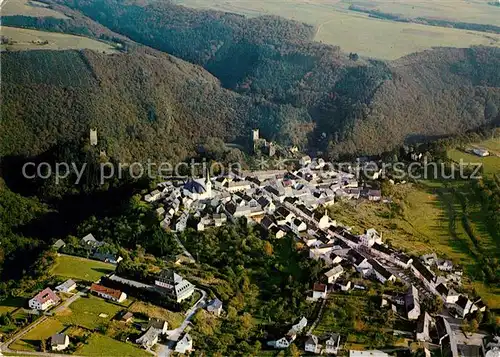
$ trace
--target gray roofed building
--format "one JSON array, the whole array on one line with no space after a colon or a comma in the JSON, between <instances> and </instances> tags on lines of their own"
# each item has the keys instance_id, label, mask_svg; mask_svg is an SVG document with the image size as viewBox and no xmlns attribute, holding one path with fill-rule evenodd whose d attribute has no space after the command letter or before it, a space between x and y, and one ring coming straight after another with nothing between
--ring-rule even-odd
<instances>
[{"instance_id":1,"label":"gray roofed building","mask_svg":"<svg viewBox=\"0 0 500 357\"><path fill-rule=\"evenodd\" d=\"M217 316L220 316L222 309L223 304L222 301L217 298L211 300L207 306L207 311Z\"/></svg>"},{"instance_id":2,"label":"gray roofed building","mask_svg":"<svg viewBox=\"0 0 500 357\"><path fill-rule=\"evenodd\" d=\"M58 250L64 247L66 244L62 239L58 239L53 245L52 247L56 250Z\"/></svg>"}]
</instances>

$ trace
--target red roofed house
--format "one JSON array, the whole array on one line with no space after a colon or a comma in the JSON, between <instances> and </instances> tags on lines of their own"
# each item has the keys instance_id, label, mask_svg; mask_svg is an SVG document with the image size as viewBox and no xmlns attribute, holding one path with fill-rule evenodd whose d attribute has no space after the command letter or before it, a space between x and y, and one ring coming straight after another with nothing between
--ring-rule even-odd
<instances>
[{"instance_id":1,"label":"red roofed house","mask_svg":"<svg viewBox=\"0 0 500 357\"><path fill-rule=\"evenodd\" d=\"M37 294L36 296L29 300L29 306L30 308L43 311L56 304L61 300L50 288L46 288Z\"/></svg>"},{"instance_id":2,"label":"red roofed house","mask_svg":"<svg viewBox=\"0 0 500 357\"><path fill-rule=\"evenodd\" d=\"M324 299L326 299L327 295L327 285L325 284L315 283L313 287L313 297L312 295L313 300Z\"/></svg>"},{"instance_id":3,"label":"red roofed house","mask_svg":"<svg viewBox=\"0 0 500 357\"><path fill-rule=\"evenodd\" d=\"M119 290L114 289L110 288L97 284L93 283L90 290L102 298L110 300L121 303L122 302L127 298L127 295Z\"/></svg>"}]
</instances>

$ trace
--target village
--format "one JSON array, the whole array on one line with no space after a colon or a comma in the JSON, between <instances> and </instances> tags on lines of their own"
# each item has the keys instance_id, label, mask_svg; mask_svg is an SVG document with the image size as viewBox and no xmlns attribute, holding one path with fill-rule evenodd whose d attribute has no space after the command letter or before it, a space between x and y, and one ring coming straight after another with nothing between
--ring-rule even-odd
<instances>
[{"instance_id":1,"label":"village","mask_svg":"<svg viewBox=\"0 0 500 357\"><path fill-rule=\"evenodd\" d=\"M156 189L144 196L143 200L152 206L163 228L179 233L191 227L198 231L233 223L244 219L249 224L258 225L274 239L291 236L307 248L309 259L323 262L325 269L320 280L312 285L306 299L312 304L320 303L321 307L315 322L302 317L282 335L267 341L267 347L279 350L299 342L304 352L313 355L336 355L342 351L352 357L374 356L385 357L389 352L374 350L358 350L344 347L345 339L337 330L315 336L314 329L321 320L325 304L332 294L366 293L368 284L390 285L399 284L399 293L381 295L380 310L387 310L416 328L412 331L403 331L413 341L423 344L427 357L434 350L453 357L498 356L500 341L485 343L485 336L478 333L464 334L461 329L463 319L475 313L486 311L486 306L481 300L459 293L463 272L450 261L431 254L418 257L410 256L385 244L382 235L371 227L366 227L364 234L354 235L351 228L329 217L326 208L341 200L365 200L380 202L384 200L380 190L367 183L361 185L354 174L335 170L330 162L303 156L297 169L252 172L211 177L207 174L203 177L161 182ZM170 268L158 273L153 282L129 280L112 271L89 285L79 286L72 278L54 287L46 287L28 301L29 308L44 316L32 324L38 324L53 313L70 306L80 297L91 295L121 307L114 318L124 324L133 324L136 330L133 339L125 339L148 353L163 356L188 354L197 348L189 332L191 319L200 308L217 317L224 315L223 301L198 287ZM125 303L129 298L124 290L132 291L151 298L153 305L156 298L168 299L176 303L190 302L180 326L170 326L166 320L155 317L138 315L127 308ZM123 259L115 254L99 253L98 248L105 244L89 234L81 238L80 245L92 252L91 259L115 265ZM48 339L49 350L56 352L68 350L74 337L64 333L56 333ZM423 308L423 300L437 300L442 303L439 311L430 313ZM2 344L2 351L13 351L8 347L28 331L23 331ZM53 245L56 252L64 247L66 243L60 239ZM195 262L191 253L184 249L184 261Z\"/></svg>"}]
</instances>

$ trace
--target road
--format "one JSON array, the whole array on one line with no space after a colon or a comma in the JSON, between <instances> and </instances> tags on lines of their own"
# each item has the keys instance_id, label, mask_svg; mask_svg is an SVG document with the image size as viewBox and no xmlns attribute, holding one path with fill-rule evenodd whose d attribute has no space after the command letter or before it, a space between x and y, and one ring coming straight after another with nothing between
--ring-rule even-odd
<instances>
[{"instance_id":1,"label":"road","mask_svg":"<svg viewBox=\"0 0 500 357\"><path fill-rule=\"evenodd\" d=\"M167 332L168 336L168 340L166 344L160 344L157 352L159 357L166 357L170 356L174 349L176 343L180 338L183 334L186 328L189 324L193 316L194 316L198 309L202 308L205 304L205 300L208 294L203 290L196 288L195 290L199 291L202 295L198 301L185 313L186 317L181 326L176 329Z\"/></svg>"}]
</instances>

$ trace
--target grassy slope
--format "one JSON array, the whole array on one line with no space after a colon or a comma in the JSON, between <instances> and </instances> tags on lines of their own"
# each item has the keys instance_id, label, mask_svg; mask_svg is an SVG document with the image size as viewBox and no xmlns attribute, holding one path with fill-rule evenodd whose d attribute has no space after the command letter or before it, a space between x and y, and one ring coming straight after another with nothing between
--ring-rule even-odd
<instances>
[{"instance_id":1,"label":"grassy slope","mask_svg":"<svg viewBox=\"0 0 500 357\"><path fill-rule=\"evenodd\" d=\"M115 48L106 43L95 40L85 37L66 34L42 31L2 26L2 35L7 37L15 43L8 45L2 45L1 48L13 51L18 50L57 50L80 49L90 49L101 52L110 53L117 53ZM36 42L48 41L48 44L41 45Z\"/></svg>"},{"instance_id":2,"label":"grassy slope","mask_svg":"<svg viewBox=\"0 0 500 357\"><path fill-rule=\"evenodd\" d=\"M62 13L49 8L42 3L34 1L24 0L6 0L2 7L2 16L22 15L26 16L41 17L51 17L63 19L69 18Z\"/></svg>"},{"instance_id":3,"label":"grassy slope","mask_svg":"<svg viewBox=\"0 0 500 357\"><path fill-rule=\"evenodd\" d=\"M364 202L355 205L348 203L332 208L331 216L344 224L352 225L359 232L360 227L367 228L374 227L382 233L385 241L389 241L392 245L409 253L419 255L433 251L452 260L457 264L462 265L470 276L476 276L478 267L475 257L477 251L462 223L463 210L458 194L463 194L469 202L468 216L483 245L489 249L500 249L498 244L487 232L479 205L475 203L467 182L454 181L446 183L438 181L425 181L420 186L408 185L394 187L404 198L403 202L399 204L400 211L395 210L394 206ZM475 288L491 308L500 308L500 290L493 287L489 287L478 281L472 281L470 286Z\"/></svg>"},{"instance_id":4,"label":"grassy slope","mask_svg":"<svg viewBox=\"0 0 500 357\"><path fill-rule=\"evenodd\" d=\"M196 8L208 8L238 13L250 16L269 14L281 16L314 25L318 28L315 40L339 46L346 52L356 52L362 55L385 59L394 59L410 53L437 46L465 47L482 44L489 45L500 45L500 36L455 29L379 20L347 10L348 5L322 1L286 1L280 0L251 2L246 0L229 2L221 0L202 1L198 0L178 0L177 3ZM432 5L428 0L420 0L427 4L420 14L415 9L416 5L412 2L414 14L425 16ZM484 14L490 14L488 6L474 6L475 11ZM452 19L463 20L459 13ZM434 13L441 10L434 8ZM491 22L496 19L492 15Z\"/></svg>"},{"instance_id":5,"label":"grassy slope","mask_svg":"<svg viewBox=\"0 0 500 357\"><path fill-rule=\"evenodd\" d=\"M114 265L102 262L79 257L67 256L62 255L57 258L57 261L53 268L52 273L59 276L88 281L96 281L102 276L111 272L115 269Z\"/></svg>"}]
</instances>

